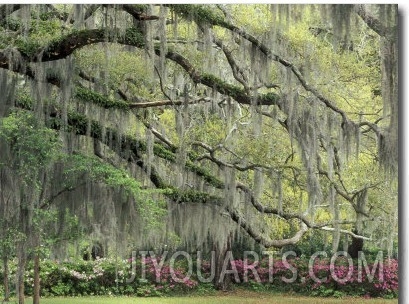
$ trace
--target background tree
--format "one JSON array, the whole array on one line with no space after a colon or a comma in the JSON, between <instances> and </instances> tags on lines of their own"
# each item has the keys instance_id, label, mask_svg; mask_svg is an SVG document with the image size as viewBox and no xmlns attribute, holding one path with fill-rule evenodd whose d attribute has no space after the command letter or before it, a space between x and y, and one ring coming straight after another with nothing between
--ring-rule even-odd
<instances>
[{"instance_id":1,"label":"background tree","mask_svg":"<svg viewBox=\"0 0 409 304\"><path fill-rule=\"evenodd\" d=\"M266 248L291 246L300 242L306 235L329 233L332 244L330 250L337 251L343 235L371 242L372 246L380 246L392 254L397 231L397 5L174 5L3 5L0 9L1 31L0 42L1 87L5 93L0 112L7 124L12 107L31 114L41 125L58 133L65 157L51 168L53 177L47 187L49 195L43 206L77 216L89 236L101 240L110 248L147 247L161 251L166 246L227 251L233 239L245 235ZM5 153L12 151L11 146L5 146ZM157 233L166 228L167 234Z\"/></svg>"}]
</instances>

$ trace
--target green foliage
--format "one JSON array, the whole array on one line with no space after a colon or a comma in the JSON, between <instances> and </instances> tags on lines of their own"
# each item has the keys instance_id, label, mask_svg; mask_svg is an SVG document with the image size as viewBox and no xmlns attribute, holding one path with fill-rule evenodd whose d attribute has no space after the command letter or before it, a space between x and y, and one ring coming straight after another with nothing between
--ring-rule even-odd
<instances>
[{"instance_id":1,"label":"green foliage","mask_svg":"<svg viewBox=\"0 0 409 304\"><path fill-rule=\"evenodd\" d=\"M33 250L39 250L40 256L43 257L49 256L52 252L53 246L58 246L65 243L65 244L75 242L83 237L83 232L81 228L79 220L77 216L71 214L68 209L59 212L56 208L38 208L34 210L33 221L33 227L35 227L39 233L42 241L42 244L40 248L33 248ZM56 223L60 223L64 223L63 227L56 227Z\"/></svg>"},{"instance_id":2,"label":"green foliage","mask_svg":"<svg viewBox=\"0 0 409 304\"><path fill-rule=\"evenodd\" d=\"M107 109L112 108L116 108L124 110L129 110L129 104L125 102L118 100L111 100L102 94L96 92L82 87L77 87L75 91L75 97L76 97L83 101L87 102L91 102L102 107Z\"/></svg>"},{"instance_id":3,"label":"green foliage","mask_svg":"<svg viewBox=\"0 0 409 304\"><path fill-rule=\"evenodd\" d=\"M19 19L13 18L9 16L7 17L1 21L1 27L5 28L3 29L8 29L13 31L17 31L21 26L21 22Z\"/></svg>"},{"instance_id":4,"label":"green foliage","mask_svg":"<svg viewBox=\"0 0 409 304\"><path fill-rule=\"evenodd\" d=\"M212 284L199 282L194 270L189 279L182 281L175 281L174 277L183 278L188 271L186 263L176 261L171 271L169 262L165 262L157 273L151 258L146 258L142 271L142 260L126 260L115 258L101 258L94 261L85 261L81 260L63 261L41 260L40 276L42 284L41 293L42 297L59 296L71 296L122 295L148 297L153 296L169 296L193 294L209 295L214 293L214 288ZM289 292L293 294L324 297L369 297L397 298L397 263L394 268L385 260L384 271L384 284L378 284L377 273L371 282L364 273L361 283L357 281L356 264L353 265L354 273L349 281L341 283L334 280L330 274L329 260L325 260L318 264L314 264L313 273L318 278L329 278L324 282L318 283L311 281L308 265L309 261L305 259L298 259L288 260L289 264L297 270L298 279L291 283L284 282L282 277L289 278L292 272L280 259L274 259L270 269L266 258L256 264L255 269L261 281L256 280L252 271L244 267L244 260L235 260L231 262L236 266L239 282L232 281L235 288L242 288L259 292ZM33 270L25 272L25 283L27 295L32 294ZM339 278L345 277L344 261L339 261L334 267L336 272L343 271ZM208 277L210 270L206 268L210 263L202 260L202 277ZM16 261L12 260L10 264L10 277L16 274ZM134 270L135 277L131 282L127 282ZM273 282L269 282L269 270L273 276ZM243 281L245 271L247 275L247 282ZM253 263L249 260L248 267ZM32 268L31 261L28 266ZM374 265L370 265L371 270Z\"/></svg>"},{"instance_id":5,"label":"green foliage","mask_svg":"<svg viewBox=\"0 0 409 304\"><path fill-rule=\"evenodd\" d=\"M13 112L9 115L1 120L0 131L0 136L4 138L9 144L13 153L11 161L13 165L19 173L27 181L35 181L35 177L39 169L45 168L58 157L58 153L60 145L56 131L43 126L39 120L35 117L33 113L23 110Z\"/></svg>"},{"instance_id":6,"label":"green foliage","mask_svg":"<svg viewBox=\"0 0 409 304\"><path fill-rule=\"evenodd\" d=\"M27 26L28 35L18 35L14 41L10 41L16 46L21 53L29 57L31 57L38 54L40 50L49 44L50 46L57 41L60 41L62 33L61 21L55 18L43 20L40 15L40 19L36 18L32 19ZM26 26L21 23L10 18L11 22L7 23L7 27L11 25L13 29L17 30L17 29L24 32Z\"/></svg>"},{"instance_id":7,"label":"green foliage","mask_svg":"<svg viewBox=\"0 0 409 304\"><path fill-rule=\"evenodd\" d=\"M67 126L68 131L72 131L76 134L86 134L86 133L88 126L88 120L87 116L77 112L71 112L66 116L68 116L68 120L69 126ZM60 127L61 125L61 121L57 123Z\"/></svg>"},{"instance_id":8,"label":"green foliage","mask_svg":"<svg viewBox=\"0 0 409 304\"><path fill-rule=\"evenodd\" d=\"M227 134L225 128L226 121L222 118L216 115L209 115L209 117L205 118L198 119L199 123L191 128L189 134L187 135L192 142L197 141L207 142L206 143L211 146L215 146L223 142Z\"/></svg>"},{"instance_id":9,"label":"green foliage","mask_svg":"<svg viewBox=\"0 0 409 304\"><path fill-rule=\"evenodd\" d=\"M33 108L33 99L27 91L23 90L19 90L17 93L16 104L17 107L20 107L26 110L32 110Z\"/></svg>"},{"instance_id":10,"label":"green foliage","mask_svg":"<svg viewBox=\"0 0 409 304\"><path fill-rule=\"evenodd\" d=\"M66 167L65 171L68 185L74 185L79 176L86 174L86 178L94 182L101 182L110 187L123 190L126 195L134 199L140 215L145 221L145 228L149 229L161 227L163 217L166 213L166 203L160 199L153 199L152 195L156 193L160 193L160 191L141 189L141 183L134 178L123 168L117 168L112 165L101 160L96 157L83 155L84 154L75 153L65 157L64 162Z\"/></svg>"},{"instance_id":11,"label":"green foliage","mask_svg":"<svg viewBox=\"0 0 409 304\"><path fill-rule=\"evenodd\" d=\"M201 23L207 23L219 25L220 24L224 24L224 19L223 15L201 5L186 5L188 4L181 5L170 5L171 8L177 13L186 18L193 18Z\"/></svg>"},{"instance_id":12,"label":"green foliage","mask_svg":"<svg viewBox=\"0 0 409 304\"><path fill-rule=\"evenodd\" d=\"M309 232L305 238L297 244L293 245L286 246L282 248L282 252L291 251L296 252L297 256L306 257L310 256L316 252L324 251L330 254L331 250L331 244L328 239L331 239L331 236L322 231L316 230L312 230L314 231Z\"/></svg>"},{"instance_id":13,"label":"green foliage","mask_svg":"<svg viewBox=\"0 0 409 304\"><path fill-rule=\"evenodd\" d=\"M203 74L201 78L201 83L208 85L211 84L222 94L228 95L237 100L240 100L240 97L245 95L245 91L241 88L235 85L230 84L211 74Z\"/></svg>"},{"instance_id":14,"label":"green foliage","mask_svg":"<svg viewBox=\"0 0 409 304\"><path fill-rule=\"evenodd\" d=\"M194 294L206 296L213 295L217 292L216 291L214 285L211 283L202 283L198 284L194 293Z\"/></svg>"},{"instance_id":15,"label":"green foliage","mask_svg":"<svg viewBox=\"0 0 409 304\"><path fill-rule=\"evenodd\" d=\"M145 41L144 37L141 31L137 28L127 28L125 34L125 41L127 44L141 48L142 47L144 47Z\"/></svg>"},{"instance_id":16,"label":"green foliage","mask_svg":"<svg viewBox=\"0 0 409 304\"><path fill-rule=\"evenodd\" d=\"M192 172L196 173L197 175L202 177L206 182L213 186L217 188L223 188L224 184L220 179L213 175L210 171L203 167L195 164L187 160L186 164L186 168L187 168Z\"/></svg>"},{"instance_id":17,"label":"green foliage","mask_svg":"<svg viewBox=\"0 0 409 304\"><path fill-rule=\"evenodd\" d=\"M154 154L158 156L159 157L171 162L175 162L176 160L176 155L171 151L167 148L165 147L161 144L154 144L153 150Z\"/></svg>"},{"instance_id":18,"label":"green foliage","mask_svg":"<svg viewBox=\"0 0 409 304\"><path fill-rule=\"evenodd\" d=\"M43 21L47 21L54 18L66 20L69 16L68 12L60 12L57 10L55 11L53 11L43 12L39 14L39 18Z\"/></svg>"},{"instance_id":19,"label":"green foliage","mask_svg":"<svg viewBox=\"0 0 409 304\"><path fill-rule=\"evenodd\" d=\"M184 190L172 189L168 189L165 193L168 197L172 199L173 201L181 203L185 202L192 203L201 203L199 204L209 203L220 204L220 198L204 192L193 190Z\"/></svg>"},{"instance_id":20,"label":"green foliage","mask_svg":"<svg viewBox=\"0 0 409 304\"><path fill-rule=\"evenodd\" d=\"M240 28L245 28L247 32L258 35L261 35L270 30L271 26L272 16L272 8L265 5L259 4L247 4L245 11L241 5L231 5L232 14L232 18L234 18L234 23ZM283 14L278 14L277 18L284 18ZM257 22L253 21L257 20Z\"/></svg>"},{"instance_id":21,"label":"green foliage","mask_svg":"<svg viewBox=\"0 0 409 304\"><path fill-rule=\"evenodd\" d=\"M347 295L344 292L335 290L332 288L331 287L329 288L324 285L320 285L317 289L312 291L311 294L312 296L323 297L334 297L339 298Z\"/></svg>"},{"instance_id":22,"label":"green foliage","mask_svg":"<svg viewBox=\"0 0 409 304\"><path fill-rule=\"evenodd\" d=\"M113 44L107 44L102 48L98 45L90 45L82 49L75 53L77 63L81 70L90 76L94 77L97 83L104 87L109 94L104 99L112 100L116 99L114 96L118 87L131 97L136 96L150 100L156 95L156 90L153 85L152 80L147 72L152 67L149 67L143 57L143 53L139 50L129 51L126 47ZM108 105L113 103L109 102L105 103Z\"/></svg>"},{"instance_id":23,"label":"green foliage","mask_svg":"<svg viewBox=\"0 0 409 304\"><path fill-rule=\"evenodd\" d=\"M191 171L204 178L205 181L214 186L218 188L222 188L224 184L208 170L188 160L185 165L187 169ZM153 150L155 155L170 162L174 163L176 160L176 156L174 152L160 144L154 144L154 148ZM141 144L137 145L145 151L146 147L144 143L139 143Z\"/></svg>"},{"instance_id":24,"label":"green foliage","mask_svg":"<svg viewBox=\"0 0 409 304\"><path fill-rule=\"evenodd\" d=\"M8 257L13 256L11 255L15 253L15 246L18 241L25 240L26 236L19 231L13 226L12 227L9 223L6 231L2 231L1 237L0 240L0 257ZM5 221L4 219L0 219L0 227L5 227L4 223ZM13 219L8 219L11 220Z\"/></svg>"},{"instance_id":25,"label":"green foliage","mask_svg":"<svg viewBox=\"0 0 409 304\"><path fill-rule=\"evenodd\" d=\"M260 96L260 103L265 104L269 104L273 105L277 103L277 102L280 98L280 96L279 95L275 93L270 92L265 94L264 94Z\"/></svg>"},{"instance_id":26,"label":"green foliage","mask_svg":"<svg viewBox=\"0 0 409 304\"><path fill-rule=\"evenodd\" d=\"M66 174L74 177L86 172L90 179L97 182L102 182L109 186L123 188L130 194L135 197L139 195L141 190L140 187L140 183L135 179L129 176L129 175L125 170L117 168L109 164L104 162L96 157L87 156L75 153L66 157L65 161L68 167L66 171Z\"/></svg>"},{"instance_id":27,"label":"green foliage","mask_svg":"<svg viewBox=\"0 0 409 304\"><path fill-rule=\"evenodd\" d=\"M41 44L39 42L29 39L20 39L15 42L15 43L20 52L25 55L29 57L31 57L38 53L41 48Z\"/></svg>"}]
</instances>

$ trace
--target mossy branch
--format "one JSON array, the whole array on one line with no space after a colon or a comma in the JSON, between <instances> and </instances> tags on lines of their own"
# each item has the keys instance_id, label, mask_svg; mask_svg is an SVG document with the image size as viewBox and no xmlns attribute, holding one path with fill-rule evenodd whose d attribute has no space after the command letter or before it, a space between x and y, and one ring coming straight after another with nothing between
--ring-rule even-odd
<instances>
[{"instance_id":1,"label":"mossy branch","mask_svg":"<svg viewBox=\"0 0 409 304\"><path fill-rule=\"evenodd\" d=\"M358 15L366 24L369 28L370 28L380 36L387 38L392 34L394 38L394 33L396 33L396 29L394 28L388 28L378 19L374 16L366 9L365 4L359 4L355 6L354 5L355 11Z\"/></svg>"},{"instance_id":2,"label":"mossy branch","mask_svg":"<svg viewBox=\"0 0 409 304\"><path fill-rule=\"evenodd\" d=\"M201 5L169 5L175 12L184 17L189 16L197 23L200 25L205 24L212 26L219 26L229 30L239 36L248 41L263 54L268 58L279 63L285 67L289 68L299 81L306 91L310 92L329 108L342 116L344 120L348 120L346 113L336 106L335 103L328 99L314 87L308 83L298 68L290 61L285 59L278 55L273 53L271 49L269 48L259 40L257 38L227 21L221 14L217 14ZM281 108L280 104L277 105Z\"/></svg>"},{"instance_id":3,"label":"mossy branch","mask_svg":"<svg viewBox=\"0 0 409 304\"><path fill-rule=\"evenodd\" d=\"M123 36L118 29L102 28L104 29L88 29L77 31L76 30L64 36L55 39L43 48L32 48L34 47L27 48L23 46L18 49L24 59L28 62L42 62L58 60L68 57L70 55L76 50L88 45L104 42L110 42L134 46L140 48L144 48L144 37L142 32L136 28L129 28L125 30L125 34Z\"/></svg>"},{"instance_id":4,"label":"mossy branch","mask_svg":"<svg viewBox=\"0 0 409 304\"><path fill-rule=\"evenodd\" d=\"M2 4L4 5L0 5L0 20L3 20L14 12L20 9L21 8L21 4Z\"/></svg>"},{"instance_id":5,"label":"mossy branch","mask_svg":"<svg viewBox=\"0 0 409 304\"><path fill-rule=\"evenodd\" d=\"M76 87L74 96L79 99L85 102L90 102L94 104L98 105L106 109L111 109L109 108L125 110L126 111L130 109L129 103L119 100L113 100L108 98L104 95L96 92L92 90L87 89L83 87Z\"/></svg>"}]
</instances>

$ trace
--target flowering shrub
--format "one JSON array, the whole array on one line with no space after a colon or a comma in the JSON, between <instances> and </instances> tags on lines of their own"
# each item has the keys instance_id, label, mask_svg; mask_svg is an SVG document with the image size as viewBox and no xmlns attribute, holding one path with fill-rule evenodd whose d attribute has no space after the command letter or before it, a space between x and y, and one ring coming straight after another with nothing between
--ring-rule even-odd
<instances>
[{"instance_id":1,"label":"flowering shrub","mask_svg":"<svg viewBox=\"0 0 409 304\"><path fill-rule=\"evenodd\" d=\"M150 288L144 288L144 293L139 290L138 295L145 296L160 295L164 293L168 293L174 291L181 291L192 288L197 286L197 281L191 279L192 273L189 274L184 268L182 264L165 264L161 265L161 258L144 257L140 262L141 267L145 270L140 270L139 274L144 274L145 278L142 279L149 283Z\"/></svg>"},{"instance_id":2,"label":"flowering shrub","mask_svg":"<svg viewBox=\"0 0 409 304\"><path fill-rule=\"evenodd\" d=\"M127 262L118 260L101 258L94 261L84 261L80 260L72 262L64 262L45 260L41 262L40 280L41 284L41 294L44 296L66 296L89 295L124 294L129 290L129 286L124 285L129 266ZM26 271L26 291L29 295L32 291L33 283L33 271ZM132 288L132 293L135 291ZM28 269L31 268L29 264Z\"/></svg>"},{"instance_id":3,"label":"flowering shrub","mask_svg":"<svg viewBox=\"0 0 409 304\"><path fill-rule=\"evenodd\" d=\"M105 258L101 258L94 261L86 261L80 260L69 262L63 262L47 260L41 261L41 269L40 273L41 291L41 296L71 296L94 295L127 295L150 296L159 296L194 289L197 285L197 281L186 275L183 265L175 263L174 267L170 267L169 263L165 264L161 267L154 268L154 259L146 257L145 261L118 260ZM27 295L31 295L33 290L33 270L32 265L28 264L25 276L25 286ZM10 277L14 276L16 269L15 263L11 263L10 268ZM131 265L136 265L135 270L136 276L131 278L132 272ZM144 275L142 275L142 268L146 269ZM161 262L155 260L156 264Z\"/></svg>"},{"instance_id":4,"label":"flowering shrub","mask_svg":"<svg viewBox=\"0 0 409 304\"><path fill-rule=\"evenodd\" d=\"M380 295L386 295L397 296L398 292L398 261L393 259L388 260L384 263L383 276L383 282L380 282L380 280L375 280L374 285L374 292Z\"/></svg>"},{"instance_id":5,"label":"flowering shrub","mask_svg":"<svg viewBox=\"0 0 409 304\"><path fill-rule=\"evenodd\" d=\"M210 292L213 287L209 282L212 275L212 264L208 261L201 261L200 265L186 263L186 259L165 261L160 257L146 257L138 260L123 260L103 258L92 261L79 261L62 262L47 260L42 261L40 275L42 296L115 295L158 296L185 293L189 291L202 292ZM233 282L254 290L269 290L288 291L317 296L340 296L387 297L392 298L398 296L398 261L393 259L380 260L370 263L349 260L342 256L338 256L333 263L329 258L307 260L296 257L291 259L277 259L271 260L265 259L253 261L248 259L240 260L232 260L228 269ZM33 274L32 265L27 265L25 276L26 291L29 296L32 292L33 286ZM16 270L16 261L11 261L9 278L14 277ZM238 271L234 275L231 270Z\"/></svg>"},{"instance_id":6,"label":"flowering shrub","mask_svg":"<svg viewBox=\"0 0 409 304\"><path fill-rule=\"evenodd\" d=\"M363 265L360 269L355 260L351 265L346 258L339 257L336 262L331 265L330 259L316 260L310 266L308 260L297 258L287 260L284 262L281 260L274 260L270 266L266 258L256 263L250 261L242 260L236 260L231 263L233 269L236 268L238 273L240 282L249 282L251 287L254 289L254 283L259 283L272 289L277 289L287 291L289 290L319 296L340 296L347 295L371 297L387 297L394 298L398 296L398 261L393 259L387 259L376 264L367 265L367 269Z\"/></svg>"}]
</instances>

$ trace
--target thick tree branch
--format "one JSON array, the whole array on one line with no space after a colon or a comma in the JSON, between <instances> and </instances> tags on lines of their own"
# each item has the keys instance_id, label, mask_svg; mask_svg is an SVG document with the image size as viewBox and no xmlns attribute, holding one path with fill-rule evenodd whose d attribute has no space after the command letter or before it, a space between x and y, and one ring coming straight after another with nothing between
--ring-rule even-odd
<instances>
[{"instance_id":1,"label":"thick tree branch","mask_svg":"<svg viewBox=\"0 0 409 304\"><path fill-rule=\"evenodd\" d=\"M90 4L86 11L85 10L84 16L84 20L86 20L92 16L98 9L101 6L98 4Z\"/></svg>"},{"instance_id":2,"label":"thick tree branch","mask_svg":"<svg viewBox=\"0 0 409 304\"><path fill-rule=\"evenodd\" d=\"M120 34L118 30L114 29L98 29L84 30L71 33L60 39L53 42L36 56L31 56L33 62L40 61L51 61L65 58L72 54L74 51L85 46L102 42L113 42L117 41L117 43L130 45L141 48L144 46L143 34L134 28L128 28L126 31L124 36Z\"/></svg>"},{"instance_id":3,"label":"thick tree branch","mask_svg":"<svg viewBox=\"0 0 409 304\"><path fill-rule=\"evenodd\" d=\"M20 4L4 4L0 6L0 23L3 23L5 18L6 18L12 13L20 9L22 5Z\"/></svg>"},{"instance_id":4,"label":"thick tree branch","mask_svg":"<svg viewBox=\"0 0 409 304\"><path fill-rule=\"evenodd\" d=\"M124 4L123 4L122 6L123 10L133 16L136 20L140 21L157 20L160 18L158 16L150 15L146 15L145 11L146 7L145 5Z\"/></svg>"},{"instance_id":5,"label":"thick tree branch","mask_svg":"<svg viewBox=\"0 0 409 304\"><path fill-rule=\"evenodd\" d=\"M337 229L330 227L322 227L319 229L326 231L337 231L341 233L350 235L354 238L359 239L371 241L373 239L364 236L358 235L350 231L343 229Z\"/></svg>"},{"instance_id":6,"label":"thick tree branch","mask_svg":"<svg viewBox=\"0 0 409 304\"><path fill-rule=\"evenodd\" d=\"M368 213L358 208L354 201L355 194L351 195L353 196L350 195L339 187L337 183L332 180L329 176L328 172L324 170L322 168L318 170L320 175L324 175L328 180L334 187L335 191L346 200L350 203L353 208L354 208L355 212L363 215L369 218L370 216Z\"/></svg>"},{"instance_id":7,"label":"thick tree branch","mask_svg":"<svg viewBox=\"0 0 409 304\"><path fill-rule=\"evenodd\" d=\"M129 104L129 107L137 109L138 108L148 108L152 107L171 106L179 105L192 104L196 104L204 102L209 102L213 101L209 98L203 97L199 98L186 101L184 100L173 100L175 101L168 100L148 101L144 101L136 103Z\"/></svg>"},{"instance_id":8,"label":"thick tree branch","mask_svg":"<svg viewBox=\"0 0 409 304\"><path fill-rule=\"evenodd\" d=\"M143 160L142 154L145 148L140 143L130 136L120 135L114 129L108 128L105 129L105 136L102 136L101 126L96 122L92 121L90 124L91 128L88 132L88 122L76 114L68 114L68 124L77 135L88 135L106 145L118 154L123 160L131 161L143 169L146 173L150 172L150 179L157 189L168 189L164 194L179 202L193 203L198 202L206 204L215 204L225 209L229 214L232 220L236 222L253 238L258 242L267 247L280 247L298 242L309 228L318 229L329 225L327 224L317 225L313 224L303 216L296 214L281 212L275 208L265 207L255 200L254 195L248 187L241 183L237 183L236 187L241 190L246 192L250 198L250 202L259 213L274 214L286 220L297 219L302 222L300 230L291 238L280 240L272 240L264 236L259 232L250 224L246 220L238 211L230 208L223 203L224 199L221 197L216 197L208 194L195 191L191 193L174 189L169 185L164 182L154 165L150 165L150 171ZM200 172L193 168L191 164L186 163L186 170L192 170L200 175ZM155 154L161 157L167 155L154 149ZM54 127L58 129L62 126L58 122ZM217 188L224 188L224 184L221 183ZM166 160L173 159L166 156ZM66 191L70 189L64 189L61 191ZM169 151L165 153L173 153ZM42 207L45 208L47 204Z\"/></svg>"},{"instance_id":9,"label":"thick tree branch","mask_svg":"<svg viewBox=\"0 0 409 304\"><path fill-rule=\"evenodd\" d=\"M213 148L205 143L196 141L191 144L194 146L200 146L210 153L206 154L200 156L197 160L203 159L205 158L213 162L222 167L234 168L235 169L242 172L259 168L270 170L276 170L289 169L299 171L300 169L293 166L288 165L284 165L273 167L265 165L259 164L250 164L246 166L240 166L239 164L226 162L219 159L215 156L215 152L219 150L224 149L229 152L234 154L237 158L238 157L234 152L228 149L224 145L220 144Z\"/></svg>"},{"instance_id":10,"label":"thick tree branch","mask_svg":"<svg viewBox=\"0 0 409 304\"><path fill-rule=\"evenodd\" d=\"M256 210L263 214L273 214L278 216L286 220L294 219L298 219L304 223L308 228L313 228L316 226L310 222L307 218L299 214L282 212L279 209L270 207L264 206L259 202L256 200L250 188L243 184L239 182L236 185L236 187L244 192L249 195L250 199L250 202Z\"/></svg>"},{"instance_id":11,"label":"thick tree branch","mask_svg":"<svg viewBox=\"0 0 409 304\"><path fill-rule=\"evenodd\" d=\"M370 28L374 31L379 35L383 37L387 37L388 36L390 31L388 29L381 21L374 16L366 9L365 4L358 4L354 6L355 10L355 11L358 15L367 25Z\"/></svg>"},{"instance_id":12,"label":"thick tree branch","mask_svg":"<svg viewBox=\"0 0 409 304\"><path fill-rule=\"evenodd\" d=\"M344 121L348 119L346 113L323 95L315 88L307 82L298 68L293 65L290 61L286 60L275 54L264 44L256 38L245 31L230 23L220 16L207 9L200 5L168 5L178 13L188 17L190 14L199 25L208 25L219 26L229 30L252 43L252 45L259 50L268 58L281 64L290 69L297 78L306 91L310 92L329 108L341 115Z\"/></svg>"},{"instance_id":13,"label":"thick tree branch","mask_svg":"<svg viewBox=\"0 0 409 304\"><path fill-rule=\"evenodd\" d=\"M151 124L147 122L143 122L146 128L150 130L152 130L151 131L155 137L156 137L162 142L166 144L172 151L176 151L178 148L177 146L173 144L170 140L154 128Z\"/></svg>"},{"instance_id":14,"label":"thick tree branch","mask_svg":"<svg viewBox=\"0 0 409 304\"><path fill-rule=\"evenodd\" d=\"M238 65L234 59L232 55L232 51L231 51L225 46L221 40L214 38L213 39L214 41L217 46L220 47L224 54L231 68L233 75L234 78L241 84L242 84L247 94L250 94L250 89L248 85L248 79L244 72Z\"/></svg>"},{"instance_id":15,"label":"thick tree branch","mask_svg":"<svg viewBox=\"0 0 409 304\"><path fill-rule=\"evenodd\" d=\"M295 233L293 237L285 239L277 240L273 240L265 236L254 228L254 226L246 221L246 219L242 216L235 210L227 208L226 209L233 221L239 224L241 228L247 232L249 236L253 238L256 242L262 245L267 248L275 247L276 248L281 248L287 245L293 245L299 242L305 233L309 230L307 226L303 223L301 223L301 228Z\"/></svg>"},{"instance_id":16,"label":"thick tree branch","mask_svg":"<svg viewBox=\"0 0 409 304\"><path fill-rule=\"evenodd\" d=\"M65 187L50 197L42 203L39 207L41 209L46 209L51 206L55 199L56 199L61 195L65 193L71 192L79 188L80 187L84 186L88 183L85 182L83 182L71 187Z\"/></svg>"},{"instance_id":17,"label":"thick tree branch","mask_svg":"<svg viewBox=\"0 0 409 304\"><path fill-rule=\"evenodd\" d=\"M251 105L254 98L246 93L245 90L231 84L229 84L214 76L209 74L200 74L192 64L185 58L179 54L171 51L164 55L167 58L175 62L181 66L189 75L193 82L202 84L211 88L217 91L221 94L230 96L238 102L244 104ZM256 99L258 105L272 105L276 104L279 100L279 95L272 93L261 95ZM160 50L155 48L155 53L160 57Z\"/></svg>"},{"instance_id":18,"label":"thick tree branch","mask_svg":"<svg viewBox=\"0 0 409 304\"><path fill-rule=\"evenodd\" d=\"M121 36L117 30L98 29L84 30L68 34L60 39L56 40L46 47L32 54L28 54L21 50L20 51L14 50L12 52L23 59L23 64L20 60L14 61L10 55L4 51L0 52L0 68L10 69L16 72L30 76L35 77L34 73L30 72L27 68L28 63L41 61L43 62L57 60L65 58L69 56L76 50L88 45L103 42L114 42L122 44L134 46L140 48L144 48L144 41L143 34L135 28L128 28L124 36ZM166 58L171 60L180 65L188 74L195 83L199 83L212 88L222 94L230 96L238 102L244 104L251 104L255 97L250 96L242 89L227 83L212 75L206 74L201 74L196 69L186 58L175 52L170 51L164 55ZM269 105L278 104L279 96L273 93L270 93L258 96L257 100L258 105ZM156 47L155 52L160 57L160 50ZM149 106L147 104L138 107Z\"/></svg>"}]
</instances>

